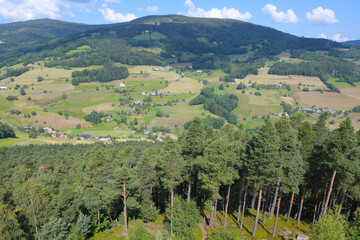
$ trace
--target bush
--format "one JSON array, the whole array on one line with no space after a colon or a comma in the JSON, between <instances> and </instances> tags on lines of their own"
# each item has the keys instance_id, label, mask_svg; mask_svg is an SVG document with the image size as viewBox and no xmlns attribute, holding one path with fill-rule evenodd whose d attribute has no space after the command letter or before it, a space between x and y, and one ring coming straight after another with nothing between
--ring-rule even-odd
<instances>
[{"instance_id":1,"label":"bush","mask_svg":"<svg viewBox=\"0 0 360 240\"><path fill-rule=\"evenodd\" d=\"M314 225L312 229L310 239L313 240L345 240L345 229L344 229L346 224L345 220L342 215L339 215L331 210L329 210L329 212Z\"/></svg>"},{"instance_id":2,"label":"bush","mask_svg":"<svg viewBox=\"0 0 360 240\"><path fill-rule=\"evenodd\" d=\"M11 101L18 100L17 96L15 96L9 95L9 97L8 95L6 99L9 101Z\"/></svg>"}]
</instances>

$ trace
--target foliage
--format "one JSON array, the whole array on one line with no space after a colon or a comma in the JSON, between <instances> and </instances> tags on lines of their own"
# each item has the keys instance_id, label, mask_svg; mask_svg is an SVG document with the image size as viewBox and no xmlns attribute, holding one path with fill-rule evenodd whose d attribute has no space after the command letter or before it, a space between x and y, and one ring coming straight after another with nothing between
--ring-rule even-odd
<instances>
[{"instance_id":1,"label":"foliage","mask_svg":"<svg viewBox=\"0 0 360 240\"><path fill-rule=\"evenodd\" d=\"M329 211L326 215L319 220L313 227L310 238L312 240L345 240L346 238L345 233L345 229L346 223L344 217L333 212L334 211Z\"/></svg>"},{"instance_id":2,"label":"foliage","mask_svg":"<svg viewBox=\"0 0 360 240\"><path fill-rule=\"evenodd\" d=\"M6 70L6 73L1 76L0 75L0 79L4 79L6 78L19 76L24 73L30 70L28 67L23 67L21 68L10 68Z\"/></svg>"},{"instance_id":3,"label":"foliage","mask_svg":"<svg viewBox=\"0 0 360 240\"><path fill-rule=\"evenodd\" d=\"M174 233L177 239L196 239L194 233L194 228L201 222L202 218L198 209L195 202L191 200L189 204L184 200L178 196L174 196ZM167 228L169 229L170 210L169 207L166 211L166 218Z\"/></svg>"},{"instance_id":4,"label":"foliage","mask_svg":"<svg viewBox=\"0 0 360 240\"><path fill-rule=\"evenodd\" d=\"M59 218L52 216L47 223L42 226L40 236L45 239L52 240L63 240L67 239L69 225L61 218Z\"/></svg>"},{"instance_id":5,"label":"foliage","mask_svg":"<svg viewBox=\"0 0 360 240\"><path fill-rule=\"evenodd\" d=\"M10 210L7 205L0 203L0 217L1 221L0 226L0 239L11 239L20 239L23 235L23 233L17 220L15 212Z\"/></svg>"},{"instance_id":6,"label":"foliage","mask_svg":"<svg viewBox=\"0 0 360 240\"><path fill-rule=\"evenodd\" d=\"M86 69L82 71L76 71L72 72L72 78L73 76L72 84L76 86L80 84L80 83L89 82L107 82L115 80L120 80L128 77L129 75L128 71L126 67L105 66L105 68L88 70Z\"/></svg>"},{"instance_id":7,"label":"foliage","mask_svg":"<svg viewBox=\"0 0 360 240\"><path fill-rule=\"evenodd\" d=\"M84 117L85 120L90 122L94 124L98 124L102 122L101 118L103 118L105 116L103 112L98 112L94 110L95 111L93 111L89 114L85 116Z\"/></svg>"},{"instance_id":8,"label":"foliage","mask_svg":"<svg viewBox=\"0 0 360 240\"><path fill-rule=\"evenodd\" d=\"M4 123L0 122L0 139L7 138L15 138L16 136L15 132L14 132L13 128L12 128L8 125Z\"/></svg>"},{"instance_id":9,"label":"foliage","mask_svg":"<svg viewBox=\"0 0 360 240\"><path fill-rule=\"evenodd\" d=\"M237 118L234 114L230 113L238 106L238 98L236 95L230 94L221 95L217 95L213 93L213 89L206 87L201 91L201 95L198 96L191 100L189 103L190 106L195 105L204 104L204 109L207 110L216 115L225 118L229 123L233 124L237 124Z\"/></svg>"}]
</instances>

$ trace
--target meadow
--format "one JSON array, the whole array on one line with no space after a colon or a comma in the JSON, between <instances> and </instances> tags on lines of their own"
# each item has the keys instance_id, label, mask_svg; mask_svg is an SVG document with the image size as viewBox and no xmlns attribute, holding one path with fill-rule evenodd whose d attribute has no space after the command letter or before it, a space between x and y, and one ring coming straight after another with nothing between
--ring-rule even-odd
<instances>
[{"instance_id":1,"label":"meadow","mask_svg":"<svg viewBox=\"0 0 360 240\"><path fill-rule=\"evenodd\" d=\"M136 117L140 126L150 129L154 127L165 127L178 134L182 131L184 124L196 117L216 116L204 110L202 106L189 106L188 102L200 93L202 86L202 81L207 80L207 87L213 87L216 94L235 94L239 97L238 106L233 112L246 129L253 129L261 126L264 116L268 115L277 116L284 111L280 104L283 100L294 108L306 105L330 108L336 110L349 110L360 104L360 87L349 86L334 79L329 80L339 87L341 93L324 92L312 91L316 89L326 89L325 85L316 77L271 75L267 73L268 67L260 68L258 75L249 75L244 79L237 79L231 83L225 83L218 81L226 75L221 70L197 71L186 70L183 77L173 69L168 71L156 71L154 66L128 66L116 62L116 66L127 66L130 73L129 78L122 80L116 80L105 84L97 82L84 83L74 87L71 83L71 73L85 68L62 69L45 67L44 62L40 61L30 65L31 70L15 78L13 82L8 79L1 80L0 84L8 84L9 89L0 91L0 114L1 120L15 126L38 126L55 128L64 133L74 135L89 134L95 136L111 136L120 139L134 138L139 139L147 135L132 132L127 125L119 125L115 122L93 125L82 118L93 111L101 111L105 113L114 115L125 110L134 110L133 106L122 105L120 99L133 99L129 102L138 101L143 102L154 90L160 93L150 97L152 106L140 113L127 116L127 122L133 122ZM250 87L254 83L258 85L290 84L290 88L280 88L269 90ZM45 141L40 139L25 141L23 134L20 139L8 141L10 145L19 142L28 143L37 142L41 143ZM359 129L358 115L352 114L354 126ZM249 87L244 91L236 88L240 82ZM342 120L338 117L334 117L335 124L329 125L332 129ZM9 101L5 98L10 95L17 96L18 100ZM167 117L155 117L158 111L163 112ZM91 51L85 46L73 51ZM102 66L93 65L86 69L97 69ZM11 114L10 110L19 110L21 114ZM20 88L24 88L26 95L20 95ZM303 91L304 87L310 88L308 92ZM223 91L219 89L221 83L224 87ZM79 124L81 129L75 129ZM283 58L289 57L284 53ZM26 114L31 117L25 119ZM39 76L42 80L38 81Z\"/></svg>"}]
</instances>

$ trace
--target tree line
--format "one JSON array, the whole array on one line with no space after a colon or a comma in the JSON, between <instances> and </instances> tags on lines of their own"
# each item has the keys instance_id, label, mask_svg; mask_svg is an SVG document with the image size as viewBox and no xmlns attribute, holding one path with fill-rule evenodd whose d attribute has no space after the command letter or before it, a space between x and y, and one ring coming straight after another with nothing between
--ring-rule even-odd
<instances>
[{"instance_id":1,"label":"tree line","mask_svg":"<svg viewBox=\"0 0 360 240\"><path fill-rule=\"evenodd\" d=\"M115 80L119 80L127 78L129 75L128 69L127 68L122 66L120 67L116 67L112 65L108 66L106 64L103 68L97 69L93 69L89 70L87 69L80 71L73 71L72 74L73 79L72 80L72 84L76 86L80 84L80 83L89 82L109 82Z\"/></svg>"},{"instance_id":2,"label":"tree line","mask_svg":"<svg viewBox=\"0 0 360 240\"><path fill-rule=\"evenodd\" d=\"M72 235L84 239L97 232L105 230L110 224L123 223L126 235L128 230L127 221L132 218L139 218L146 222L154 221L159 213L165 214L165 235L172 234L178 239L196 239L192 233L195 226L201 222L200 212L210 212L206 216L209 227L213 227L217 207L223 205L225 218L222 225L227 226L229 212L235 213L241 230L246 209L256 209L256 218L251 235L256 236L258 222L265 222L270 218L275 218L273 236L277 235L276 226L279 214L284 214L289 222L290 217L296 218L298 225L301 220L314 223L328 216L329 209L336 209L336 216L340 214L349 215L351 220L360 200L360 131L355 132L350 118L345 119L334 131L330 132L325 125L329 114L323 113L314 124L304 120L304 116L299 112L290 118L282 117L276 121L266 118L263 125L256 131L246 132L243 128L228 124L216 132L209 126L205 131L200 119L195 118L187 130L176 140L167 139L164 143L129 142L123 143L83 145L33 145L2 148L0 152L1 168L0 188L1 210L12 230L20 236L31 238L52 239L48 232L63 231L66 236ZM263 214L261 220L260 210Z\"/></svg>"},{"instance_id":3,"label":"tree line","mask_svg":"<svg viewBox=\"0 0 360 240\"><path fill-rule=\"evenodd\" d=\"M202 89L200 95L191 100L189 103L190 106L204 104L204 109L207 110L216 115L222 117L232 124L237 124L237 118L232 112L238 105L238 97L233 94L228 94L220 95L214 94L214 89L209 87L205 87L207 88Z\"/></svg>"}]
</instances>

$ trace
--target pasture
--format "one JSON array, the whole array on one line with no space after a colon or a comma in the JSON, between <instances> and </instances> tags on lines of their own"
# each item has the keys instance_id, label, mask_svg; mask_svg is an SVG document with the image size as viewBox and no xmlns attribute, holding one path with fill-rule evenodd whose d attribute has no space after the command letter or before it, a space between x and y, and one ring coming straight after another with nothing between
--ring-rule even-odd
<instances>
[{"instance_id":1,"label":"pasture","mask_svg":"<svg viewBox=\"0 0 360 240\"><path fill-rule=\"evenodd\" d=\"M313 106L315 105L318 108L322 107L329 108L336 110L350 110L355 106L360 105L360 100L340 93L330 92L298 92L294 94L294 96L301 106Z\"/></svg>"}]
</instances>

